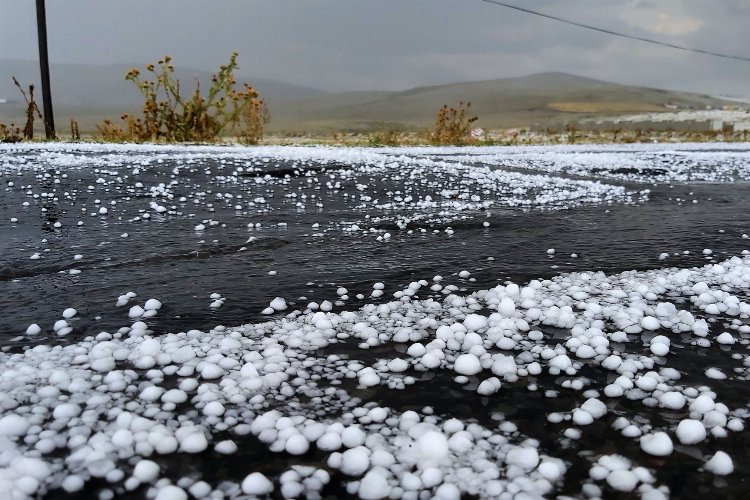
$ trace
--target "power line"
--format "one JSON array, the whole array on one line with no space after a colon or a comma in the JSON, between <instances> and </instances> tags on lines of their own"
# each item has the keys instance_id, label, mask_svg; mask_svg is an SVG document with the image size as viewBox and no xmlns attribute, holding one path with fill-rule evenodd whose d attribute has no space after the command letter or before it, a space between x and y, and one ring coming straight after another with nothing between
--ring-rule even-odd
<instances>
[{"instance_id":1,"label":"power line","mask_svg":"<svg viewBox=\"0 0 750 500\"><path fill-rule=\"evenodd\" d=\"M648 38L631 35L593 26L562 18L525 8L503 2L496 0L480 0L480 1L508 8L549 19L575 26L607 34L648 43L690 52L724 58L750 62L750 57L746 57L722 53L679 45Z\"/></svg>"}]
</instances>

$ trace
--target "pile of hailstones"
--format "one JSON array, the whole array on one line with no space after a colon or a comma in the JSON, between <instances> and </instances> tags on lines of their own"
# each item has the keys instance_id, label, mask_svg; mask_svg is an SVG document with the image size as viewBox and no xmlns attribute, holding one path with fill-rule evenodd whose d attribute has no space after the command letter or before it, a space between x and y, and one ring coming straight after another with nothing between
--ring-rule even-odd
<instances>
[{"instance_id":1,"label":"pile of hailstones","mask_svg":"<svg viewBox=\"0 0 750 500\"><path fill-rule=\"evenodd\" d=\"M543 373L564 374L562 387L582 391L580 407L547 415L550 423L573 422L565 437L584 432L586 426L608 414L621 396L644 404L637 418L618 417L611 425L626 438L637 440L644 454L665 457L672 453L675 441L688 446L743 431L748 409L727 407L709 387L680 385L677 369L655 367L670 358L670 334L690 337L693 349L707 348L713 342L747 345L749 305L736 295L750 284L750 256L697 268L630 272L609 276L599 273L574 273L520 287L512 283L461 297L435 280L431 292L447 291L442 300L412 298L427 282L413 282L391 302L368 305L355 312L295 311L273 321L245 326L153 336L144 321L67 346L37 346L20 353L0 355L0 490L15 499L55 491L79 492L92 477L110 484L99 492L101 498L136 489L157 500L274 495L317 498L335 473L349 494L368 499L392 497L457 499L466 494L487 498L537 497L554 492L567 471L565 462L541 450L539 442L520 433L515 425L499 416L495 428L434 414L429 410L399 412L354 398L344 388L382 386L398 390L418 385L421 372L444 370L486 398L512 383ZM296 457L315 452L325 457L321 468L295 463L272 479L251 469L245 478L213 484L199 477L168 478L153 456L200 453L210 449L219 454L237 454L246 435L254 435L273 452ZM607 455L592 458L589 477L582 484L584 494L597 497L605 486L618 491L635 491L648 499L668 496L669 488L657 484L654 472L635 463L638 457ZM371 363L323 352L330 344L349 340L363 349L394 342L409 344L405 353ZM725 333L710 332L709 323L666 299L687 298L707 316L728 317ZM662 407L683 416L677 425L659 429L646 420L652 407ZM733 460L724 452L705 457L704 472L723 475L733 472ZM582 378L578 373L589 364L616 374L612 383ZM539 329L545 325L567 330L568 336L552 345ZM750 358L734 351L735 373L746 374ZM717 367L707 367L708 380L730 377ZM213 439L229 431L233 439Z\"/></svg>"}]
</instances>

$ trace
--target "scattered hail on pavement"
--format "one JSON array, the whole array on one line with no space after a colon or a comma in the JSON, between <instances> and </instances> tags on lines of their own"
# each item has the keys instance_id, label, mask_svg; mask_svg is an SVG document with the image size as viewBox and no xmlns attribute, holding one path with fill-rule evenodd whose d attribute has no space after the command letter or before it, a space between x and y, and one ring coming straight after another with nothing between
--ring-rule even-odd
<instances>
[{"instance_id":1,"label":"scattered hail on pavement","mask_svg":"<svg viewBox=\"0 0 750 500\"><path fill-rule=\"evenodd\" d=\"M745 429L749 407L727 405L712 387L715 381L744 381L749 377L750 257L745 253L700 267L659 269L615 274L576 272L462 294L440 276L427 276L391 293L378 281L366 292L337 289L338 300L291 307L288 298L270 296L263 323L153 335L148 324L170 297L141 301L133 291L111 299L128 311L121 328L60 344L46 344L0 353L0 491L12 499L83 490L90 481L107 484L99 498L111 498L119 491L140 491L157 500L277 495L287 498L319 498L335 474L349 495L365 498L533 498L556 494L571 464L557 456L566 441L581 439L595 422L604 422L640 450L587 456L589 476L581 485L581 495L597 497L607 488L653 498L669 497L669 486L660 483L652 456L666 462L680 449L690 449L704 464L695 474L732 475L734 458L717 448ZM663 167L661 152L644 150L626 172L616 150L599 154L584 148L571 156L518 149L502 158L461 149L382 150L313 148L186 148L102 145L19 145L0 149L0 167L7 188L27 191L29 199L74 200L77 193L55 191L55 179L79 169L99 169L98 186L78 186L78 190L103 191L97 206L83 208L81 217L114 217L136 223L158 216L189 217L190 207L224 203L250 215L269 212L267 197L282 195L298 207L321 205L321 191L337 192L344 184L355 186L358 194L343 200L353 219L332 229L366 233L387 241L386 221L404 232L417 221L458 221L468 212L499 207L565 209L583 204L644 203L650 192L597 181L545 175L549 173L638 181L640 168L664 168L662 181L747 179L748 161L740 154L685 151L683 162ZM475 398L501 398L508 387L520 387L553 400L562 391L574 391L578 403L563 411L549 411L546 423L559 429L559 443L546 445L501 413L492 414L492 426L431 409L401 411L361 397L370 388L415 392L429 377L440 377ZM268 476L249 463L246 475L216 484L192 476L176 477L166 474L157 457L205 453L235 454L251 436L272 454L285 454L290 465L279 474ZM723 367L704 366L687 383L670 362L678 349L723 349L727 359ZM181 184L181 169L208 169L200 161L209 156L221 163L210 172L212 191ZM78 312L72 304L52 328L58 336L69 335ZM33 169L46 191L8 181L21 169ZM143 197L139 213L120 212L116 196ZM700 162L708 155L726 155L726 170L709 173ZM193 223L195 233L209 234L221 221L206 219ZM39 324L19 325L19 334L36 337L43 333ZM347 311L345 299L355 294L372 302ZM227 184L242 184L244 195L225 196L220 189ZM208 296L210 308L220 308L226 299L216 291ZM286 170L269 170L266 165L282 159L294 165ZM671 412L673 419L649 419L653 408ZM350 347L346 354L328 352L339 343ZM416 297L419 291L430 289L431 298ZM469 279L470 272L455 270L458 278ZM321 460L310 466L311 453Z\"/></svg>"}]
</instances>

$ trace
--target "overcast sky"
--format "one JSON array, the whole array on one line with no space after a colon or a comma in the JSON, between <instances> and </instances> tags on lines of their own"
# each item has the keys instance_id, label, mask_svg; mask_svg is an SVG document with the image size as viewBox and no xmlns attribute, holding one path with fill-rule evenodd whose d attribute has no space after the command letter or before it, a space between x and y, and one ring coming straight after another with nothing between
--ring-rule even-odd
<instances>
[{"instance_id":1,"label":"overcast sky","mask_svg":"<svg viewBox=\"0 0 750 500\"><path fill-rule=\"evenodd\" d=\"M331 90L399 90L421 85L510 77L555 70L617 82L710 93L750 96L750 62L713 58L600 34L474 0L47 0L48 26L51 62L73 63L128 63L143 65L170 53L177 65L212 70L225 61L232 50L240 51L241 73ZM750 56L750 0L508 0L518 5L614 30L720 52ZM0 0L0 59L37 59L34 0Z\"/></svg>"}]
</instances>

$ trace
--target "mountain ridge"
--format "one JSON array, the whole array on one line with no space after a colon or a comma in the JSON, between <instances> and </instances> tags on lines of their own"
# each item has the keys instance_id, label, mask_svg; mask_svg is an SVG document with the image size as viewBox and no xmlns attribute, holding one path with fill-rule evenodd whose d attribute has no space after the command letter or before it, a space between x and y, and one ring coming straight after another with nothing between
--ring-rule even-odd
<instances>
[{"instance_id":1,"label":"mountain ridge","mask_svg":"<svg viewBox=\"0 0 750 500\"><path fill-rule=\"evenodd\" d=\"M259 78L246 78L239 69L237 79L254 85L269 103L272 119L268 131L292 134L304 133L365 132L384 129L415 130L431 126L438 109L445 104L455 106L460 102L472 102L471 113L479 116L478 126L485 128L522 128L534 124L553 127L586 118L650 112L668 112L674 107L682 109L701 109L738 104L708 95L621 84L559 72L547 72L501 79L461 82L416 87L404 90L331 92L295 84ZM118 64L101 66L85 65L52 65L53 91L56 114L64 120L75 116L83 130L91 131L106 118L116 118L125 112L137 112L143 100L132 84L124 80L123 75L131 66ZM33 81L38 71L33 61L12 65L0 59L0 98L10 93L20 102L20 95L10 80L11 66L23 71L18 77L22 84ZM23 113L22 102L0 104L0 121L8 122L11 117L19 124ZM212 72L178 67L175 75L185 83L196 77L206 83Z\"/></svg>"},{"instance_id":2,"label":"mountain ridge","mask_svg":"<svg viewBox=\"0 0 750 500\"><path fill-rule=\"evenodd\" d=\"M644 112L667 112L671 106L687 109L701 109L724 106L730 103L707 95L620 84L562 73L549 72L519 77L418 87L404 91L350 94L347 103L337 102L336 95L327 96L328 106L320 106L321 99L307 99L282 103L274 112L277 128L292 131L306 128L334 130L338 128L352 131L391 128L413 129L430 125L434 119L436 111L444 104L456 106L460 101L472 103L471 111L480 117L479 126L487 128L527 127L537 122L555 126L584 117L617 115Z\"/></svg>"}]
</instances>

